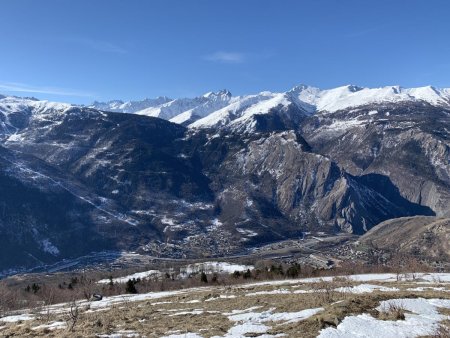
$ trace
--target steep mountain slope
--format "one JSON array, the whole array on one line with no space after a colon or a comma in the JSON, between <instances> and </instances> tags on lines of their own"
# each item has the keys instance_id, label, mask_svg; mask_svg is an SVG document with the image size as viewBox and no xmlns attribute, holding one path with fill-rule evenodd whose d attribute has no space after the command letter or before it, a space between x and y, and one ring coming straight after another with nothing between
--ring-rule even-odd
<instances>
[{"instance_id":1,"label":"steep mountain slope","mask_svg":"<svg viewBox=\"0 0 450 338\"><path fill-rule=\"evenodd\" d=\"M208 193L206 181L201 183L201 175L191 160L184 158L177 147L177 139L183 138L185 128L160 119L114 113L105 113L90 109L73 107L65 111L63 115L57 116L53 115L54 119L50 125L49 119L44 119L39 115L35 115L31 118L27 127L9 137L4 144L10 148L33 155L78 177L87 183L96 183L102 193L110 195L111 191L101 188L107 186L114 190L118 190L117 195L123 198L123 193L127 192L127 185L136 184L140 181L147 182L173 193L196 191L207 197ZM198 179L185 179L190 175L198 176Z\"/></svg>"},{"instance_id":2,"label":"steep mountain slope","mask_svg":"<svg viewBox=\"0 0 450 338\"><path fill-rule=\"evenodd\" d=\"M258 120L273 117L274 113L279 117L284 117L288 120L292 119L297 125L300 119L308 114L307 112L298 107L287 94L276 94L268 92L263 92L257 95L251 95L237 98L229 105L208 115L204 118L200 119L188 126L195 129L204 128L224 128L233 131L241 131L253 132L258 130L257 126Z\"/></svg>"},{"instance_id":3,"label":"steep mountain slope","mask_svg":"<svg viewBox=\"0 0 450 338\"><path fill-rule=\"evenodd\" d=\"M6 139L4 145L13 151L15 157L20 156L26 159L23 165L2 158L0 162L8 164L0 173L12 177L13 183L5 182L4 187L14 187L12 191L6 190L4 197L9 202L12 196L17 196L16 207L10 207L6 203L2 233L8 234L4 240L15 245L5 247L4 258L14 254L18 259L6 259L0 266L0 270L11 267L36 265L37 261L50 262L80 255L106 248L126 250L135 249L152 241L165 242L164 230L172 215L186 214L185 219L207 219L208 223L213 217L209 202L212 198L207 179L198 167L199 160L184 157L178 145L184 135L185 128L159 119L127 114L105 113L85 108L70 107L62 112L51 110L28 115L27 124ZM65 227L73 228L73 236L89 236L81 246L74 240L72 249ZM54 255L49 255L42 243L43 239L52 244ZM45 235L23 237L20 233L34 232L33 227ZM21 185L13 182L21 179L23 170L31 177ZM30 205L20 217L16 217L20 209L19 204ZM28 224L20 232L16 230L19 224ZM28 109L16 113L30 114ZM57 186L51 189L46 186Z\"/></svg>"},{"instance_id":4,"label":"steep mountain slope","mask_svg":"<svg viewBox=\"0 0 450 338\"><path fill-rule=\"evenodd\" d=\"M386 221L378 225L362 236L360 242L367 244L376 248L394 253L405 254L412 254L419 258L425 258L443 261L448 261L450 258L450 219L446 218L428 217L418 216L420 217L408 217L395 219Z\"/></svg>"},{"instance_id":5,"label":"steep mountain slope","mask_svg":"<svg viewBox=\"0 0 450 338\"><path fill-rule=\"evenodd\" d=\"M433 214L431 210L409 202L401 197L387 178L355 177L342 170L329 158L310 152L309 146L299 134L289 131L269 135L253 140L235 150L229 142L221 142L219 138L211 140L210 148L228 146L228 153L216 170L218 174L208 173L213 180L212 184L219 192L218 203L221 212L219 217L222 222L232 227L239 223L241 227L258 232L259 223L269 225L276 233L320 228L326 231L333 232L339 230L361 234L382 220L406 215L423 214ZM379 189L371 184L371 179L385 182L385 189ZM208 158L205 160L217 163L221 160ZM383 195L387 190L392 193Z\"/></svg>"},{"instance_id":6,"label":"steep mountain slope","mask_svg":"<svg viewBox=\"0 0 450 338\"><path fill-rule=\"evenodd\" d=\"M0 270L17 267L34 266L58 261L66 257L76 257L92 252L95 247L97 252L103 249L120 249L120 243L106 232L102 234L100 227L105 226L109 229L123 225L121 220L116 219L102 211L100 200L87 192L85 188L56 169L32 157L24 156L0 147L0 204L1 208L0 217Z\"/></svg>"},{"instance_id":7,"label":"steep mountain slope","mask_svg":"<svg viewBox=\"0 0 450 338\"><path fill-rule=\"evenodd\" d=\"M317 114L306 121L302 127L302 133L315 151L330 157L342 166L345 170L354 175L379 174L388 176L399 190L402 196L412 202L427 206L441 216L449 215L450 195L450 119L450 110L421 102L409 103L367 105L357 109L343 110L333 113Z\"/></svg>"}]
</instances>

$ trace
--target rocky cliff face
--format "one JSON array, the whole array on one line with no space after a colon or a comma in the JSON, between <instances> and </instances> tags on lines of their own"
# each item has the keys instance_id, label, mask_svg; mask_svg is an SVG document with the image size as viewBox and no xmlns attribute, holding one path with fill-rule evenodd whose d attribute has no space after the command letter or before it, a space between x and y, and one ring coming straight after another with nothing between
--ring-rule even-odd
<instances>
[{"instance_id":1,"label":"rocky cliff face","mask_svg":"<svg viewBox=\"0 0 450 338\"><path fill-rule=\"evenodd\" d=\"M276 225L279 217L277 229L309 230L320 228L329 232L340 231L363 233L376 224L385 219L416 213L432 214L431 210L408 201L401 196L387 177L369 175L358 177L347 173L328 157L311 152L307 144L301 136L291 131L270 134L249 143L243 148L227 157L220 167L219 174L212 183L217 182L217 187L227 192L228 199L222 199L219 204L223 213L231 215L231 223L261 222L270 215ZM252 208L242 208L238 213L235 206L240 200ZM258 214L247 217L248 209ZM381 181L385 186L381 189L375 185ZM232 198L236 199L235 203L229 203ZM267 210L273 210L267 216ZM383 195L388 190L389 194Z\"/></svg>"},{"instance_id":2,"label":"rocky cliff face","mask_svg":"<svg viewBox=\"0 0 450 338\"><path fill-rule=\"evenodd\" d=\"M438 215L443 216L448 215L450 202L450 131L448 127L450 123L450 111L425 104L398 104L396 105L379 105L363 107L359 109L315 116L302 126L302 130L307 140L317 152L325 154L334 160L346 171L359 176L373 173L388 176L404 198L414 203L429 207Z\"/></svg>"}]
</instances>

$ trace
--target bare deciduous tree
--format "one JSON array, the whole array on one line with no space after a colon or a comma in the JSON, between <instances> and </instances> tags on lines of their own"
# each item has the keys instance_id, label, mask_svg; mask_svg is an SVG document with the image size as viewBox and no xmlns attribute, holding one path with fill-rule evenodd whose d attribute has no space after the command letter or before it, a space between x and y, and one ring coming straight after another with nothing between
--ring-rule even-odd
<instances>
[{"instance_id":1,"label":"bare deciduous tree","mask_svg":"<svg viewBox=\"0 0 450 338\"><path fill-rule=\"evenodd\" d=\"M70 304L70 309L68 315L68 328L70 332L74 332L74 328L77 323L79 316L79 307L75 300L73 300Z\"/></svg>"}]
</instances>

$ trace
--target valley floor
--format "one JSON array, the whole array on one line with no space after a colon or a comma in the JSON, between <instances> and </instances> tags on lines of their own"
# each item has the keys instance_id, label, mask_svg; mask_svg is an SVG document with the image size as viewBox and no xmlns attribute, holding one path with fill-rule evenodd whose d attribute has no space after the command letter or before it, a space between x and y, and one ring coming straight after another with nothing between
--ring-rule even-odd
<instances>
[{"instance_id":1,"label":"valley floor","mask_svg":"<svg viewBox=\"0 0 450 338\"><path fill-rule=\"evenodd\" d=\"M418 273L414 274L369 274L334 277L291 279L226 286L219 285L170 291L153 292L144 294L128 294L103 298L99 301L81 301L54 305L7 314L0 318L0 335L22 337L26 336L57 337L61 336L76 337L184 337L188 338L233 337L380 337L438 337L436 333L450 330L450 273Z\"/></svg>"}]
</instances>

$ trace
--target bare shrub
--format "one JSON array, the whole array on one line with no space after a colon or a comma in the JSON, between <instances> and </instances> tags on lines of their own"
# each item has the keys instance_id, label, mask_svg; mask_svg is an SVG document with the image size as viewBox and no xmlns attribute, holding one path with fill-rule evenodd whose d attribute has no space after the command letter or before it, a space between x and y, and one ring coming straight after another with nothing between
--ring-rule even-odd
<instances>
[{"instance_id":1,"label":"bare shrub","mask_svg":"<svg viewBox=\"0 0 450 338\"><path fill-rule=\"evenodd\" d=\"M0 317L10 311L15 310L21 307L21 298L18 293L20 293L16 290L7 289L9 288L5 284L1 284L0 285Z\"/></svg>"},{"instance_id":2,"label":"bare shrub","mask_svg":"<svg viewBox=\"0 0 450 338\"><path fill-rule=\"evenodd\" d=\"M311 284L310 287L312 291L312 293L316 296L318 301L320 305L332 303L336 298L337 291L336 293L335 288L336 290L336 284L332 281L325 281L321 278L319 281Z\"/></svg>"},{"instance_id":3,"label":"bare shrub","mask_svg":"<svg viewBox=\"0 0 450 338\"><path fill-rule=\"evenodd\" d=\"M437 276L433 275L432 277L432 281L437 284L441 284L442 282L442 278L441 280L440 276Z\"/></svg>"},{"instance_id":4,"label":"bare shrub","mask_svg":"<svg viewBox=\"0 0 450 338\"><path fill-rule=\"evenodd\" d=\"M352 287L354 283L354 282L350 277L346 276L337 276L332 278L332 283L340 287Z\"/></svg>"},{"instance_id":5,"label":"bare shrub","mask_svg":"<svg viewBox=\"0 0 450 338\"><path fill-rule=\"evenodd\" d=\"M75 300L73 300L70 304L70 308L68 314L67 313L68 318L67 320L68 326L68 330L71 332L75 331L74 330L74 328L78 321L79 317L79 307Z\"/></svg>"},{"instance_id":6,"label":"bare shrub","mask_svg":"<svg viewBox=\"0 0 450 338\"><path fill-rule=\"evenodd\" d=\"M405 311L403 305L400 303L396 303L390 302L387 307L387 308L383 309L379 314L379 319L384 320L405 320Z\"/></svg>"}]
</instances>

